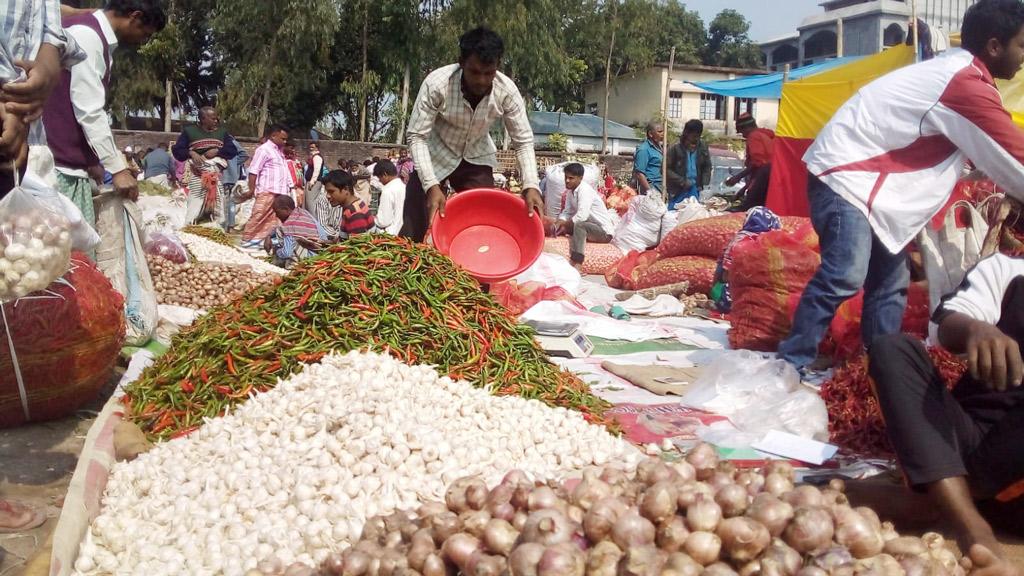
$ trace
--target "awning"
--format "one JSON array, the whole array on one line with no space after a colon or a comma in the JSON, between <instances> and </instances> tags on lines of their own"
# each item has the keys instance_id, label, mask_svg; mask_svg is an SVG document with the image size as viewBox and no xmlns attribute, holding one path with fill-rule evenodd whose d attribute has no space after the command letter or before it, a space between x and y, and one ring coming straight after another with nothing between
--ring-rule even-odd
<instances>
[{"instance_id":1,"label":"awning","mask_svg":"<svg viewBox=\"0 0 1024 576\"><path fill-rule=\"evenodd\" d=\"M705 91L725 96L744 98L775 99L781 99L784 72L742 77L732 80L726 80L707 82L686 82ZM850 63L862 58L860 55L833 59L818 63L796 68L790 71L788 79L792 81Z\"/></svg>"}]
</instances>

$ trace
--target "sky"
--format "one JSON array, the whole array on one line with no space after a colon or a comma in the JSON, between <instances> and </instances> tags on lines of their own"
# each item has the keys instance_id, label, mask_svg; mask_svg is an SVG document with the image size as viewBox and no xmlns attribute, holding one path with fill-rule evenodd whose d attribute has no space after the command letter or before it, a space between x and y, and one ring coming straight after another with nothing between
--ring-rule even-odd
<instances>
[{"instance_id":1,"label":"sky","mask_svg":"<svg viewBox=\"0 0 1024 576\"><path fill-rule=\"evenodd\" d=\"M805 17L824 11L819 5L824 0L683 0L688 9L697 11L707 26L720 11L727 8L736 10L745 16L751 23L749 37L757 43L795 32L797 27Z\"/></svg>"}]
</instances>

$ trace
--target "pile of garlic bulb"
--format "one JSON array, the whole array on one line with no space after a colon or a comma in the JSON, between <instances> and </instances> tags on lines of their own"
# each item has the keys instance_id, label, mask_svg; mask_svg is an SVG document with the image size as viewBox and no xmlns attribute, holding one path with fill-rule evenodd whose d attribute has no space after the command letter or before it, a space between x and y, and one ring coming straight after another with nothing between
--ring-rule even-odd
<instances>
[{"instance_id":1,"label":"pile of garlic bulb","mask_svg":"<svg viewBox=\"0 0 1024 576\"><path fill-rule=\"evenodd\" d=\"M263 273L271 273L281 275L287 274L287 270L250 256L241 251L218 243L203 237L183 232L178 232L178 237L197 261L204 262L231 264L249 266L256 272Z\"/></svg>"},{"instance_id":2,"label":"pile of garlic bulb","mask_svg":"<svg viewBox=\"0 0 1024 576\"><path fill-rule=\"evenodd\" d=\"M72 244L68 220L63 216L40 207L16 211L0 216L0 303L16 299L35 291L44 289L66 272L69 264Z\"/></svg>"},{"instance_id":3,"label":"pile of garlic bulb","mask_svg":"<svg viewBox=\"0 0 1024 576\"><path fill-rule=\"evenodd\" d=\"M315 565L360 537L366 519L398 510L414 510L423 502L443 499L447 485L461 476L477 474L490 483L496 483L511 469L519 469L538 478L556 478L590 466L614 463L629 471L644 457L631 444L586 421L580 413L516 397L496 397L467 383L439 376L432 367L404 365L390 356L353 352L343 356L331 355L250 400L229 415L210 421L189 437L165 442L132 462L117 464L107 485L102 512L93 523L74 566L78 574L102 574L125 570L149 576L187 573L241 575L265 558Z\"/></svg>"}]
</instances>

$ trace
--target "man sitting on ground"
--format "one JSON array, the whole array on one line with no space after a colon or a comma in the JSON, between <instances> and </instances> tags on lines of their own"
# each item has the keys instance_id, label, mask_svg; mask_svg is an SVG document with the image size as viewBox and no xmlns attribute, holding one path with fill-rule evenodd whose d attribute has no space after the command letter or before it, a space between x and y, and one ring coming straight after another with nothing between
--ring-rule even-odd
<instances>
[{"instance_id":1,"label":"man sitting on ground","mask_svg":"<svg viewBox=\"0 0 1024 576\"><path fill-rule=\"evenodd\" d=\"M287 268L299 260L314 254L327 239L326 233L313 216L303 208L297 206L290 196L274 195L272 209L277 218L282 222L264 242L264 248L274 255L273 261L274 265Z\"/></svg>"},{"instance_id":2,"label":"man sitting on ground","mask_svg":"<svg viewBox=\"0 0 1024 576\"><path fill-rule=\"evenodd\" d=\"M568 234L572 236L570 255L573 266L578 269L582 268L585 257L586 242L607 243L611 242L614 225L604 201L593 187L583 181L584 167L578 163L569 163L564 170L566 193L565 207L555 227L556 235Z\"/></svg>"},{"instance_id":3,"label":"man sitting on ground","mask_svg":"<svg viewBox=\"0 0 1024 576\"><path fill-rule=\"evenodd\" d=\"M952 352L966 354L970 372L949 392L921 341L903 334L878 337L870 348L870 368L889 436L907 481L913 489L925 492L955 533L960 549L968 552L976 568L990 568L988 574L1020 574L1004 557L989 522L1008 532L1024 536L1024 450L1020 441L1024 420L1024 390L1021 385L1024 368L1020 351L1024 338L1024 259L995 255L980 262L967 276L960 289L944 300L934 314L941 344Z\"/></svg>"}]
</instances>

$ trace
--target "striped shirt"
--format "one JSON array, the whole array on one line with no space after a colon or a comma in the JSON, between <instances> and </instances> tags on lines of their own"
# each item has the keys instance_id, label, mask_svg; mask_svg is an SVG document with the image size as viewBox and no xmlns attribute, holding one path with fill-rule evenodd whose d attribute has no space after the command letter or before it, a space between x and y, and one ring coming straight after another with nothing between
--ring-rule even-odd
<instances>
[{"instance_id":1,"label":"striped shirt","mask_svg":"<svg viewBox=\"0 0 1024 576\"><path fill-rule=\"evenodd\" d=\"M256 193L269 192L281 195L290 195L292 187L292 178L288 164L281 148L270 140L268 140L255 150L249 169L250 175L256 175Z\"/></svg>"},{"instance_id":2,"label":"striped shirt","mask_svg":"<svg viewBox=\"0 0 1024 576\"><path fill-rule=\"evenodd\" d=\"M375 219L371 212L367 203L361 199L357 199L354 203L344 208L341 222L339 227L343 233L350 235L368 232L372 230L375 226Z\"/></svg>"},{"instance_id":3,"label":"striped shirt","mask_svg":"<svg viewBox=\"0 0 1024 576\"><path fill-rule=\"evenodd\" d=\"M24 78L22 70L14 65L16 60L35 61L42 43L50 44L56 47L62 55L62 64L66 69L85 59L86 55L78 46L74 39L67 35L61 25L59 0L3 0L0 4L0 84ZM29 144L46 144L42 121L38 120L32 124L29 137Z\"/></svg>"},{"instance_id":4,"label":"striped shirt","mask_svg":"<svg viewBox=\"0 0 1024 576\"><path fill-rule=\"evenodd\" d=\"M474 108L467 102L462 92L462 71L457 63L434 70L423 82L413 108L407 133L411 155L424 189L437 185L451 175L463 160L473 164L497 167L496 146L489 133L490 127L499 118L503 121L512 143L524 181L524 188L535 188L539 186L533 135L524 101L513 81L498 71L491 92Z\"/></svg>"},{"instance_id":5,"label":"striped shirt","mask_svg":"<svg viewBox=\"0 0 1024 576\"><path fill-rule=\"evenodd\" d=\"M282 238L282 243L275 253L280 259L285 260L295 257L299 238L324 242L327 238L327 234L324 229L309 212L302 208L296 207L289 218L278 229L279 233Z\"/></svg>"}]
</instances>

